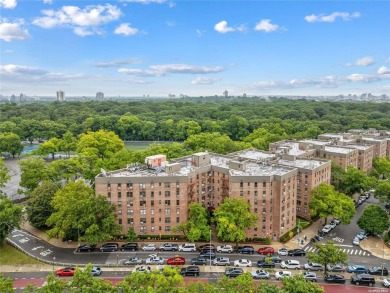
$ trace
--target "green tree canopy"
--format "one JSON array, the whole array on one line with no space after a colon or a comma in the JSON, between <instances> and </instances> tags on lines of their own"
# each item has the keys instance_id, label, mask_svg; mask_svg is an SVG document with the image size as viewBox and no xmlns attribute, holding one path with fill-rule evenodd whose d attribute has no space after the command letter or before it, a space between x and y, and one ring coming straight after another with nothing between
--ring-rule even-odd
<instances>
[{"instance_id":1,"label":"green tree canopy","mask_svg":"<svg viewBox=\"0 0 390 293\"><path fill-rule=\"evenodd\" d=\"M314 245L317 250L316 252L309 252L308 259L313 262L321 264L324 266L325 274L327 274L327 265L344 264L344 265L347 263L348 257L347 253L341 250L335 246L333 241L329 240L326 244L320 243L315 243Z\"/></svg>"},{"instance_id":2,"label":"green tree canopy","mask_svg":"<svg viewBox=\"0 0 390 293\"><path fill-rule=\"evenodd\" d=\"M15 292L13 288L13 282L12 278L8 277L5 278L1 273L0 276L0 292L9 293L13 293Z\"/></svg>"},{"instance_id":3,"label":"green tree canopy","mask_svg":"<svg viewBox=\"0 0 390 293\"><path fill-rule=\"evenodd\" d=\"M7 132L5 133L0 133L0 153L5 152L9 153L10 154L14 157L16 156L14 155L19 155L22 151L24 147L21 143L21 139L20 138L17 134L11 132Z\"/></svg>"},{"instance_id":4,"label":"green tree canopy","mask_svg":"<svg viewBox=\"0 0 390 293\"><path fill-rule=\"evenodd\" d=\"M218 233L218 237L223 241L234 241L232 242L244 241L246 238L245 228L246 229L252 228L258 220L258 216L250 212L250 204L246 202L241 198L226 198L222 204L214 210L214 217L216 222Z\"/></svg>"},{"instance_id":5,"label":"green tree canopy","mask_svg":"<svg viewBox=\"0 0 390 293\"><path fill-rule=\"evenodd\" d=\"M383 208L377 205L369 205L365 207L362 216L358 219L357 223L360 228L368 232L381 235L385 231L389 228L390 223L389 222L389 216Z\"/></svg>"},{"instance_id":6,"label":"green tree canopy","mask_svg":"<svg viewBox=\"0 0 390 293\"><path fill-rule=\"evenodd\" d=\"M46 162L41 158L35 158L31 157L24 160L20 160L19 163L21 171L21 180L19 184L22 187L26 188L26 193L28 194L32 192L41 182L45 180L49 180L49 175Z\"/></svg>"},{"instance_id":7,"label":"green tree canopy","mask_svg":"<svg viewBox=\"0 0 390 293\"><path fill-rule=\"evenodd\" d=\"M11 178L9 174L9 171L7 167L4 162L4 158L2 157L0 157L0 187L4 187L7 181ZM0 189L0 196L2 192Z\"/></svg>"},{"instance_id":8,"label":"green tree canopy","mask_svg":"<svg viewBox=\"0 0 390 293\"><path fill-rule=\"evenodd\" d=\"M210 239L210 227L208 224L208 217L206 209L202 207L202 205L198 203L191 203L189 206L188 219L187 221L173 228L173 232L182 232L187 239L191 242L200 240L209 241Z\"/></svg>"},{"instance_id":9,"label":"green tree canopy","mask_svg":"<svg viewBox=\"0 0 390 293\"><path fill-rule=\"evenodd\" d=\"M46 156L50 154L50 156L51 154L53 161L55 157L55 153L59 151L59 147L60 141L59 139L54 137L47 141L42 143L38 148L32 152L33 155Z\"/></svg>"},{"instance_id":10,"label":"green tree canopy","mask_svg":"<svg viewBox=\"0 0 390 293\"><path fill-rule=\"evenodd\" d=\"M21 221L22 207L13 204L11 200L7 198L0 194L0 246L4 244L6 238L14 228L19 228Z\"/></svg>"},{"instance_id":11,"label":"green tree canopy","mask_svg":"<svg viewBox=\"0 0 390 293\"><path fill-rule=\"evenodd\" d=\"M379 178L385 179L390 177L390 159L386 157L375 157L373 161L373 166L372 175L373 175Z\"/></svg>"},{"instance_id":12,"label":"green tree canopy","mask_svg":"<svg viewBox=\"0 0 390 293\"><path fill-rule=\"evenodd\" d=\"M375 186L376 180L373 178L367 175L364 171L360 170L357 169L353 167L349 167L344 175L342 179L341 186L341 188L346 194L351 196L356 193L367 191L371 188Z\"/></svg>"},{"instance_id":13,"label":"green tree canopy","mask_svg":"<svg viewBox=\"0 0 390 293\"><path fill-rule=\"evenodd\" d=\"M390 181L382 181L381 179L378 185L375 190L375 197L379 199L382 202L390 203Z\"/></svg>"},{"instance_id":14,"label":"green tree canopy","mask_svg":"<svg viewBox=\"0 0 390 293\"><path fill-rule=\"evenodd\" d=\"M56 193L51 203L54 209L54 211L48 219L46 223L51 229L47 232L50 237L57 237L66 238L70 235L80 235L81 240L91 244L95 244L99 242L106 241L119 234L122 228L117 224L117 220L114 214L115 206L109 202L101 195L95 196L93 189L89 187L82 181L70 182L58 191Z\"/></svg>"},{"instance_id":15,"label":"green tree canopy","mask_svg":"<svg viewBox=\"0 0 390 293\"><path fill-rule=\"evenodd\" d=\"M297 275L292 278L290 277L282 278L282 282L283 286L281 292L284 293L321 293L325 292L324 288L316 283L314 282L310 282L306 281L303 275Z\"/></svg>"},{"instance_id":16,"label":"green tree canopy","mask_svg":"<svg viewBox=\"0 0 390 293\"><path fill-rule=\"evenodd\" d=\"M349 224L352 218L355 213L354 203L352 199L344 194L340 193L333 188L335 187L323 183L311 191L312 197L309 203L310 211L313 216L319 216L324 218L326 223L328 215L332 215L340 219L343 224Z\"/></svg>"}]
</instances>

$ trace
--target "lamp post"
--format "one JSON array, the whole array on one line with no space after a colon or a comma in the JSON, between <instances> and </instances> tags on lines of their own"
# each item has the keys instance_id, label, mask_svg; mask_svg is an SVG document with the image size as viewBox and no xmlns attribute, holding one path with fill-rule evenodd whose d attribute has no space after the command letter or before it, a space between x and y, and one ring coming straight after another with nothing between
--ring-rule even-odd
<instances>
[{"instance_id":1,"label":"lamp post","mask_svg":"<svg viewBox=\"0 0 390 293\"><path fill-rule=\"evenodd\" d=\"M53 272L54 270L54 265L56 258L57 257L53 257L52 268L53 266Z\"/></svg>"},{"instance_id":2,"label":"lamp post","mask_svg":"<svg viewBox=\"0 0 390 293\"><path fill-rule=\"evenodd\" d=\"M385 253L384 244L385 246L384 238L382 238L382 236L378 234L378 237L381 239L382 243L382 258L381 273L381 278L383 281L384 265L384 251Z\"/></svg>"},{"instance_id":3,"label":"lamp post","mask_svg":"<svg viewBox=\"0 0 390 293\"><path fill-rule=\"evenodd\" d=\"M210 246L210 252L209 250L210 256L210 272L211 270L211 232L212 232L210 228L210 240L209 238Z\"/></svg>"}]
</instances>

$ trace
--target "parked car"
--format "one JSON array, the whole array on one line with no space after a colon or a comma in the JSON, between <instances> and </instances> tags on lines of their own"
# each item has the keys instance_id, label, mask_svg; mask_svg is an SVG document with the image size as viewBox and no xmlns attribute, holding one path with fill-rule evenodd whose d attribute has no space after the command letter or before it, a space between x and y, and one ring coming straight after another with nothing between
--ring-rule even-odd
<instances>
[{"instance_id":1,"label":"parked car","mask_svg":"<svg viewBox=\"0 0 390 293\"><path fill-rule=\"evenodd\" d=\"M338 226L341 222L339 218L333 218L333 220L331 221L334 221Z\"/></svg>"},{"instance_id":2,"label":"parked car","mask_svg":"<svg viewBox=\"0 0 390 293\"><path fill-rule=\"evenodd\" d=\"M180 272L181 275L186 276L199 276L200 274L200 268L197 266L187 266L189 267L182 268Z\"/></svg>"},{"instance_id":3,"label":"parked car","mask_svg":"<svg viewBox=\"0 0 390 293\"><path fill-rule=\"evenodd\" d=\"M151 271L151 270L150 266L142 265L135 267L133 271L132 272L132 273L136 272L145 273L150 273Z\"/></svg>"},{"instance_id":4,"label":"parked car","mask_svg":"<svg viewBox=\"0 0 390 293\"><path fill-rule=\"evenodd\" d=\"M121 246L121 251L138 251L138 244L136 243L126 243Z\"/></svg>"},{"instance_id":5,"label":"parked car","mask_svg":"<svg viewBox=\"0 0 390 293\"><path fill-rule=\"evenodd\" d=\"M204 251L210 250L214 252L215 252L216 249L214 244L206 244L199 246L199 251L203 252Z\"/></svg>"},{"instance_id":6,"label":"parked car","mask_svg":"<svg viewBox=\"0 0 390 293\"><path fill-rule=\"evenodd\" d=\"M165 244L160 245L159 250L162 251L178 251L179 248L177 244L163 243Z\"/></svg>"},{"instance_id":7,"label":"parked car","mask_svg":"<svg viewBox=\"0 0 390 293\"><path fill-rule=\"evenodd\" d=\"M291 249L293 250L289 250L288 253L289 256L305 256L306 254L306 252L304 250L300 249Z\"/></svg>"},{"instance_id":8,"label":"parked car","mask_svg":"<svg viewBox=\"0 0 390 293\"><path fill-rule=\"evenodd\" d=\"M277 253L278 255L287 256L288 254L288 250L286 248L283 248L279 249Z\"/></svg>"},{"instance_id":9,"label":"parked car","mask_svg":"<svg viewBox=\"0 0 390 293\"><path fill-rule=\"evenodd\" d=\"M103 252L113 252L118 250L118 244L116 243L107 243L105 244L100 247L100 251Z\"/></svg>"},{"instance_id":10,"label":"parked car","mask_svg":"<svg viewBox=\"0 0 390 293\"><path fill-rule=\"evenodd\" d=\"M233 251L233 249L232 245L224 245L220 246L217 246L217 252L230 253L234 252Z\"/></svg>"},{"instance_id":11,"label":"parked car","mask_svg":"<svg viewBox=\"0 0 390 293\"><path fill-rule=\"evenodd\" d=\"M216 256L215 252L214 252L210 250L206 250L202 252L201 252L199 256L202 257L203 257L210 260L211 259L217 258L216 257Z\"/></svg>"},{"instance_id":12,"label":"parked car","mask_svg":"<svg viewBox=\"0 0 390 293\"><path fill-rule=\"evenodd\" d=\"M273 262L267 262L264 260L260 260L257 262L257 266L263 268L273 268L275 267L275 263Z\"/></svg>"},{"instance_id":13,"label":"parked car","mask_svg":"<svg viewBox=\"0 0 390 293\"><path fill-rule=\"evenodd\" d=\"M247 267L248 267L252 266L252 262L249 260L245 259L241 259L239 260L235 260L234 262L234 266Z\"/></svg>"},{"instance_id":14,"label":"parked car","mask_svg":"<svg viewBox=\"0 0 390 293\"><path fill-rule=\"evenodd\" d=\"M253 254L254 252L254 248L251 246L241 246L243 247L238 247L237 250L238 253L245 254Z\"/></svg>"},{"instance_id":15,"label":"parked car","mask_svg":"<svg viewBox=\"0 0 390 293\"><path fill-rule=\"evenodd\" d=\"M326 234L330 232L332 230L332 226L328 225L327 225L323 227L322 232L326 233Z\"/></svg>"},{"instance_id":16,"label":"parked car","mask_svg":"<svg viewBox=\"0 0 390 293\"><path fill-rule=\"evenodd\" d=\"M284 277L291 277L293 276L291 272L289 271L279 271L275 273L275 276L276 280L280 280Z\"/></svg>"},{"instance_id":17,"label":"parked car","mask_svg":"<svg viewBox=\"0 0 390 293\"><path fill-rule=\"evenodd\" d=\"M146 244L143 248L142 247L143 251L155 251L157 249L155 244Z\"/></svg>"},{"instance_id":18,"label":"parked car","mask_svg":"<svg viewBox=\"0 0 390 293\"><path fill-rule=\"evenodd\" d=\"M261 247L258 249L258 253L264 255L274 254L275 252L273 247Z\"/></svg>"},{"instance_id":19,"label":"parked car","mask_svg":"<svg viewBox=\"0 0 390 293\"><path fill-rule=\"evenodd\" d=\"M278 255L269 255L271 256L267 256L260 259L262 261L266 261L264 260L269 259L273 262L276 263L280 263L282 262L282 258Z\"/></svg>"},{"instance_id":20,"label":"parked car","mask_svg":"<svg viewBox=\"0 0 390 293\"><path fill-rule=\"evenodd\" d=\"M178 256L172 257L174 258L169 258L167 261L167 265L184 265L185 263L185 258L182 257L177 255Z\"/></svg>"},{"instance_id":21,"label":"parked car","mask_svg":"<svg viewBox=\"0 0 390 293\"><path fill-rule=\"evenodd\" d=\"M296 260L285 260L287 261L282 261L281 264L281 268L284 269L295 269L297 270L301 268L300 262Z\"/></svg>"},{"instance_id":22,"label":"parked car","mask_svg":"<svg viewBox=\"0 0 390 293\"><path fill-rule=\"evenodd\" d=\"M314 263L310 261L304 265L304 269L310 271L322 271L323 269L323 265L318 263Z\"/></svg>"},{"instance_id":23,"label":"parked car","mask_svg":"<svg viewBox=\"0 0 390 293\"><path fill-rule=\"evenodd\" d=\"M355 265L353 266L348 266L347 268L347 272L350 273L357 273L355 274L367 273L367 270L365 266L361 265Z\"/></svg>"},{"instance_id":24,"label":"parked car","mask_svg":"<svg viewBox=\"0 0 390 293\"><path fill-rule=\"evenodd\" d=\"M317 277L316 273L312 272L304 272L304 274L303 275L305 280L313 282L317 282Z\"/></svg>"},{"instance_id":25,"label":"parked car","mask_svg":"<svg viewBox=\"0 0 390 293\"><path fill-rule=\"evenodd\" d=\"M155 256L151 256L146 259L145 263L149 265L160 265L164 264L165 259L161 257Z\"/></svg>"},{"instance_id":26,"label":"parked car","mask_svg":"<svg viewBox=\"0 0 390 293\"><path fill-rule=\"evenodd\" d=\"M97 245L93 245L85 244L83 245L81 245L77 247L76 251L79 252L90 252L94 250L95 250L96 246Z\"/></svg>"},{"instance_id":27,"label":"parked car","mask_svg":"<svg viewBox=\"0 0 390 293\"><path fill-rule=\"evenodd\" d=\"M75 268L71 267L67 267L59 269L58 269L55 274L58 276L73 276L75 272Z\"/></svg>"},{"instance_id":28,"label":"parked car","mask_svg":"<svg viewBox=\"0 0 390 293\"><path fill-rule=\"evenodd\" d=\"M329 223L329 226L333 227L331 228L333 229L337 226L336 222L332 221Z\"/></svg>"},{"instance_id":29,"label":"parked car","mask_svg":"<svg viewBox=\"0 0 390 293\"><path fill-rule=\"evenodd\" d=\"M386 267L385 268L384 266L382 271L382 267L373 267L369 269L368 270L368 274L373 275L388 276L389 273Z\"/></svg>"},{"instance_id":30,"label":"parked car","mask_svg":"<svg viewBox=\"0 0 390 293\"><path fill-rule=\"evenodd\" d=\"M339 264L331 265L328 264L327 267L327 271L334 272L345 272L345 266Z\"/></svg>"},{"instance_id":31,"label":"parked car","mask_svg":"<svg viewBox=\"0 0 390 293\"><path fill-rule=\"evenodd\" d=\"M193 243L186 243L184 244L179 246L179 251L182 252L195 252L197 249L195 244Z\"/></svg>"},{"instance_id":32,"label":"parked car","mask_svg":"<svg viewBox=\"0 0 390 293\"><path fill-rule=\"evenodd\" d=\"M390 279L383 279L382 281L382 285L387 288L390 288Z\"/></svg>"},{"instance_id":33,"label":"parked car","mask_svg":"<svg viewBox=\"0 0 390 293\"><path fill-rule=\"evenodd\" d=\"M325 275L324 280L326 281L324 282L333 283L337 283L344 284L346 280L345 279L343 275L335 274L331 274L329 275Z\"/></svg>"},{"instance_id":34,"label":"parked car","mask_svg":"<svg viewBox=\"0 0 390 293\"><path fill-rule=\"evenodd\" d=\"M207 262L206 258L202 257L198 257L196 258L192 258L191 260L191 264L196 265L206 265L207 263Z\"/></svg>"},{"instance_id":35,"label":"parked car","mask_svg":"<svg viewBox=\"0 0 390 293\"><path fill-rule=\"evenodd\" d=\"M133 257L125 261L125 265L139 265L143 263L143 260L141 258L137 257Z\"/></svg>"},{"instance_id":36,"label":"parked car","mask_svg":"<svg viewBox=\"0 0 390 293\"><path fill-rule=\"evenodd\" d=\"M225 275L228 277L236 277L243 274L244 273L242 268L229 268L225 271Z\"/></svg>"},{"instance_id":37,"label":"parked car","mask_svg":"<svg viewBox=\"0 0 390 293\"><path fill-rule=\"evenodd\" d=\"M215 258L213 262L213 265L223 266L227 266L230 265L230 259L226 257L217 257L219 258Z\"/></svg>"},{"instance_id":38,"label":"parked car","mask_svg":"<svg viewBox=\"0 0 390 293\"><path fill-rule=\"evenodd\" d=\"M91 274L93 276L97 276L101 275L102 271L100 267L94 267L96 266L92 267Z\"/></svg>"},{"instance_id":39,"label":"parked car","mask_svg":"<svg viewBox=\"0 0 390 293\"><path fill-rule=\"evenodd\" d=\"M251 277L252 275L253 279L270 279L270 275L267 271L261 270L251 271Z\"/></svg>"},{"instance_id":40,"label":"parked car","mask_svg":"<svg viewBox=\"0 0 390 293\"><path fill-rule=\"evenodd\" d=\"M357 285L364 285L373 286L375 283L375 278L372 276L368 274L364 274L364 273L362 274L357 274L352 276L351 279L351 283Z\"/></svg>"},{"instance_id":41,"label":"parked car","mask_svg":"<svg viewBox=\"0 0 390 293\"><path fill-rule=\"evenodd\" d=\"M354 244L352 245L360 245L360 241L362 241L357 237L354 238L352 243Z\"/></svg>"},{"instance_id":42,"label":"parked car","mask_svg":"<svg viewBox=\"0 0 390 293\"><path fill-rule=\"evenodd\" d=\"M360 232L355 236L361 240L362 240L366 238L369 236L369 232L367 232L363 230L363 231Z\"/></svg>"}]
</instances>

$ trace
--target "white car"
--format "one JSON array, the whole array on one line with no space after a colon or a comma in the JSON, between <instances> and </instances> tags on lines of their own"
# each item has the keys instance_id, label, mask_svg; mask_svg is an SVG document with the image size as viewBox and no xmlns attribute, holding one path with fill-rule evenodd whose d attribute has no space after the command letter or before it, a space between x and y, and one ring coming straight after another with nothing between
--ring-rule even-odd
<instances>
[{"instance_id":1,"label":"white car","mask_svg":"<svg viewBox=\"0 0 390 293\"><path fill-rule=\"evenodd\" d=\"M390 279L383 279L382 281L382 285L387 288L390 288Z\"/></svg>"},{"instance_id":2,"label":"white car","mask_svg":"<svg viewBox=\"0 0 390 293\"><path fill-rule=\"evenodd\" d=\"M304 269L310 271L315 271L313 270L322 271L323 269L323 265L318 263L314 263L310 261L304 265Z\"/></svg>"},{"instance_id":3,"label":"white car","mask_svg":"<svg viewBox=\"0 0 390 293\"><path fill-rule=\"evenodd\" d=\"M341 222L339 218L333 218L333 220L332 221L336 223L338 226Z\"/></svg>"},{"instance_id":4,"label":"white car","mask_svg":"<svg viewBox=\"0 0 390 293\"><path fill-rule=\"evenodd\" d=\"M360 241L362 241L357 237L355 237L352 243L355 245L360 245Z\"/></svg>"},{"instance_id":5,"label":"white car","mask_svg":"<svg viewBox=\"0 0 390 293\"><path fill-rule=\"evenodd\" d=\"M141 265L136 267L135 267L133 271L131 272L142 272L149 273L151 272L151 268L149 266Z\"/></svg>"},{"instance_id":6,"label":"white car","mask_svg":"<svg viewBox=\"0 0 390 293\"><path fill-rule=\"evenodd\" d=\"M155 251L157 249L155 244L148 244L143 247L143 251Z\"/></svg>"},{"instance_id":7,"label":"white car","mask_svg":"<svg viewBox=\"0 0 390 293\"><path fill-rule=\"evenodd\" d=\"M251 273L251 277L252 275L253 279L270 279L270 275L267 271L263 270L257 270L252 272Z\"/></svg>"},{"instance_id":8,"label":"white car","mask_svg":"<svg viewBox=\"0 0 390 293\"><path fill-rule=\"evenodd\" d=\"M233 249L232 245L224 245L220 246L217 246L217 252L230 253L234 252L233 251Z\"/></svg>"},{"instance_id":9,"label":"white car","mask_svg":"<svg viewBox=\"0 0 390 293\"><path fill-rule=\"evenodd\" d=\"M182 252L195 252L197 249L195 244L193 243L186 243L184 244L179 246L179 251Z\"/></svg>"},{"instance_id":10,"label":"white car","mask_svg":"<svg viewBox=\"0 0 390 293\"><path fill-rule=\"evenodd\" d=\"M249 260L245 259L241 259L239 260L235 260L234 262L234 266L247 267L248 267L252 266L252 262Z\"/></svg>"},{"instance_id":11,"label":"white car","mask_svg":"<svg viewBox=\"0 0 390 293\"><path fill-rule=\"evenodd\" d=\"M125 265L138 265L143 263L143 260L141 258L137 257L133 257L125 261Z\"/></svg>"},{"instance_id":12,"label":"white car","mask_svg":"<svg viewBox=\"0 0 390 293\"><path fill-rule=\"evenodd\" d=\"M338 224L334 221L331 221L329 224L329 226L333 227L331 228L334 229L337 225Z\"/></svg>"},{"instance_id":13,"label":"white car","mask_svg":"<svg viewBox=\"0 0 390 293\"><path fill-rule=\"evenodd\" d=\"M322 232L327 233L328 233L332 230L332 226L328 225L327 225L323 227Z\"/></svg>"},{"instance_id":14,"label":"white car","mask_svg":"<svg viewBox=\"0 0 390 293\"><path fill-rule=\"evenodd\" d=\"M164 258L156 256L152 256L154 257L150 257L146 259L145 263L151 265L163 265L165 260Z\"/></svg>"},{"instance_id":15,"label":"white car","mask_svg":"<svg viewBox=\"0 0 390 293\"><path fill-rule=\"evenodd\" d=\"M286 256L288 255L288 250L285 248L280 248L277 253L279 254L277 255Z\"/></svg>"},{"instance_id":16,"label":"white car","mask_svg":"<svg viewBox=\"0 0 390 293\"><path fill-rule=\"evenodd\" d=\"M291 277L293 276L291 272L289 271L279 271L275 273L275 276L277 280L281 280L284 277Z\"/></svg>"}]
</instances>

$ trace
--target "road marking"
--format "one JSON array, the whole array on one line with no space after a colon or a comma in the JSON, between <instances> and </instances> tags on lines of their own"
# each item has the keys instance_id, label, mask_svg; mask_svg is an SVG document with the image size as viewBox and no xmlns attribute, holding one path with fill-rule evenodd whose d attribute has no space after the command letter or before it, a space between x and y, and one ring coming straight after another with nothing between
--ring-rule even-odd
<instances>
[{"instance_id":1,"label":"road marking","mask_svg":"<svg viewBox=\"0 0 390 293\"><path fill-rule=\"evenodd\" d=\"M53 252L49 249L45 250L40 253L40 255L45 256L46 256L52 253Z\"/></svg>"},{"instance_id":2,"label":"road marking","mask_svg":"<svg viewBox=\"0 0 390 293\"><path fill-rule=\"evenodd\" d=\"M336 244L333 246L347 247L355 247L351 245L346 245Z\"/></svg>"},{"instance_id":3,"label":"road marking","mask_svg":"<svg viewBox=\"0 0 390 293\"><path fill-rule=\"evenodd\" d=\"M32 248L33 252L34 251L38 249L44 248L44 246L40 246Z\"/></svg>"},{"instance_id":4,"label":"road marking","mask_svg":"<svg viewBox=\"0 0 390 293\"><path fill-rule=\"evenodd\" d=\"M355 252L355 256L358 252L358 251L357 249Z\"/></svg>"},{"instance_id":5,"label":"road marking","mask_svg":"<svg viewBox=\"0 0 390 293\"><path fill-rule=\"evenodd\" d=\"M17 235L12 235L13 239L15 237L25 236L22 234L15 234Z\"/></svg>"},{"instance_id":6,"label":"road marking","mask_svg":"<svg viewBox=\"0 0 390 293\"><path fill-rule=\"evenodd\" d=\"M26 238L19 239L20 244L21 243L25 243L29 241L29 238L25 237Z\"/></svg>"}]
</instances>

